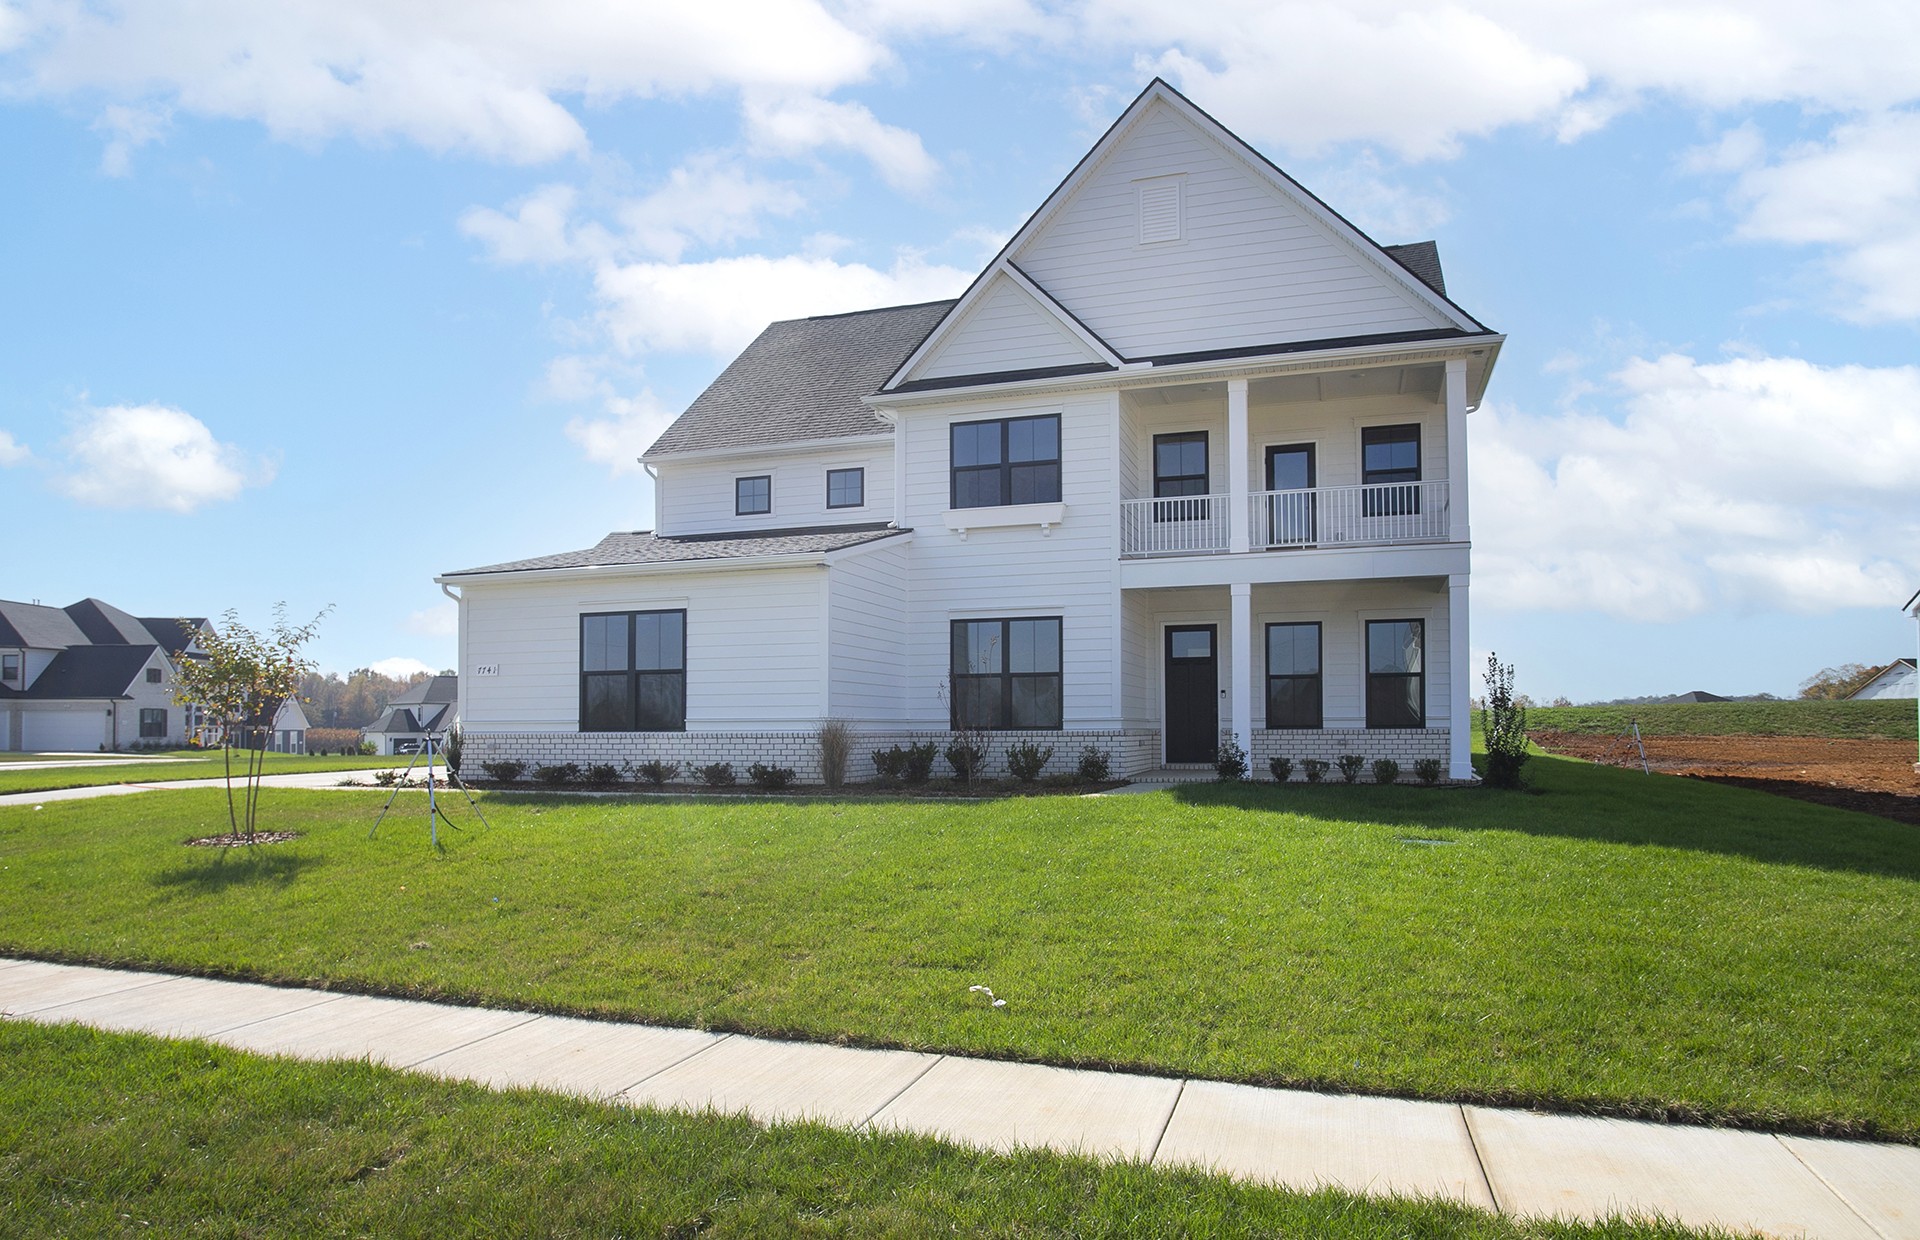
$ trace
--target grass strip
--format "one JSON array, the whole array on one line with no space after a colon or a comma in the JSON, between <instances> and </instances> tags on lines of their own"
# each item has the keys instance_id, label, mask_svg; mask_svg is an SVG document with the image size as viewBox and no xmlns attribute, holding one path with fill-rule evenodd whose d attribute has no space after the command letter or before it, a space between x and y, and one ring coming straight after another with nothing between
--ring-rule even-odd
<instances>
[{"instance_id":1,"label":"grass strip","mask_svg":"<svg viewBox=\"0 0 1920 1240\"><path fill-rule=\"evenodd\" d=\"M187 750L149 756L187 759L173 762L104 762L98 765L10 771L0 764L0 794L131 783L146 783L219 778L225 773L220 752ZM264 774L273 775L337 771L344 772L405 765L407 758L366 756L312 755L269 753L264 756ZM236 787L245 768L245 756L236 752L234 760ZM419 769L424 773L424 758Z\"/></svg>"},{"instance_id":2,"label":"grass strip","mask_svg":"<svg viewBox=\"0 0 1920 1240\"><path fill-rule=\"evenodd\" d=\"M1538 707L1528 709L1528 727L1541 730L1610 735L1624 734L1636 720L1645 736L1680 735L1766 735L1891 740L1916 738L1917 715L1913 701L1888 700L1834 701L1820 700L1787 700L1766 702L1678 703L1625 706Z\"/></svg>"},{"instance_id":3,"label":"grass strip","mask_svg":"<svg viewBox=\"0 0 1920 1240\"><path fill-rule=\"evenodd\" d=\"M263 825L304 832L295 842L229 852L179 846L225 823L219 792L189 791L0 810L0 949L29 954L785 1036L1254 1082L1910 1140L1920 1136L1920 834L1902 824L1726 787L1542 757L1529 764L1535 794L1397 787L1191 787L1146 795L967 802L486 797L487 830L455 799L443 856L429 850L421 801L405 799L369 841L383 793L275 791ZM990 985L1010 1006L986 1009L972 984Z\"/></svg>"},{"instance_id":4,"label":"grass strip","mask_svg":"<svg viewBox=\"0 0 1920 1240\"><path fill-rule=\"evenodd\" d=\"M206 1044L0 1021L0 1215L14 1234L100 1236L139 1233L217 1237L368 1235L926 1236L939 1233L994 1236L1293 1236L1348 1240L1426 1237L1677 1239L1704 1234L1657 1222L1521 1223L1434 1200L1364 1199L1327 1188L1308 1194L1237 1183L1220 1177L1040 1153L988 1155L917 1137L857 1135L811 1124L762 1128L744 1119L612 1107L527 1091L499 1093L358 1064L313 1064L257 1057Z\"/></svg>"}]
</instances>

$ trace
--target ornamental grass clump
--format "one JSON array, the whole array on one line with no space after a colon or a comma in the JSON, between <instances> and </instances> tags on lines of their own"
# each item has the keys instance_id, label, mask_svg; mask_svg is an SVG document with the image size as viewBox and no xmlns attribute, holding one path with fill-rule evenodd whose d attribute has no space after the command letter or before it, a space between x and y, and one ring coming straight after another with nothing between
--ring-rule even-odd
<instances>
[{"instance_id":1,"label":"ornamental grass clump","mask_svg":"<svg viewBox=\"0 0 1920 1240\"><path fill-rule=\"evenodd\" d=\"M850 725L843 720L825 719L819 726L817 737L820 753L820 764L822 784L829 789L838 789L844 785L854 737Z\"/></svg>"}]
</instances>

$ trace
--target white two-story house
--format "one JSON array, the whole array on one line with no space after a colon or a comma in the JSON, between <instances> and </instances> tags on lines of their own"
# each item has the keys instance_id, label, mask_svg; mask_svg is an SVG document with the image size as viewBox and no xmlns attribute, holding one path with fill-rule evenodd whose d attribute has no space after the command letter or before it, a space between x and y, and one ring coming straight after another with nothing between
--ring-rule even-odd
<instances>
[{"instance_id":1,"label":"white two-story house","mask_svg":"<svg viewBox=\"0 0 1920 1240\"><path fill-rule=\"evenodd\" d=\"M1108 750L1121 774L1209 761L1230 735L1264 776L1269 756L1440 758L1452 778L1469 778L1467 427L1504 340L1448 298L1433 243L1381 247L1165 83L1152 83L957 300L773 323L641 458L656 482L653 529L612 533L589 549L445 574L437 580L460 600L460 715L474 759L764 761L814 772L813 728L830 717L857 729L856 778L873 748L971 725L1052 744L1061 770L1089 743Z\"/></svg>"}]
</instances>

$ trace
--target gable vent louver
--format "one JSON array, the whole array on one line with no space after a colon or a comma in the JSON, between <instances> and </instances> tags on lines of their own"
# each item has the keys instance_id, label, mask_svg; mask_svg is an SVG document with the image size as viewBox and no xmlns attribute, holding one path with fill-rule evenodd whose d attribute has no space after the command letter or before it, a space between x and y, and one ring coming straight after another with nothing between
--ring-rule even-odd
<instances>
[{"instance_id":1,"label":"gable vent louver","mask_svg":"<svg viewBox=\"0 0 1920 1240\"><path fill-rule=\"evenodd\" d=\"M1176 177L1156 179L1139 183L1139 236L1142 244L1176 241L1182 238L1182 180Z\"/></svg>"}]
</instances>

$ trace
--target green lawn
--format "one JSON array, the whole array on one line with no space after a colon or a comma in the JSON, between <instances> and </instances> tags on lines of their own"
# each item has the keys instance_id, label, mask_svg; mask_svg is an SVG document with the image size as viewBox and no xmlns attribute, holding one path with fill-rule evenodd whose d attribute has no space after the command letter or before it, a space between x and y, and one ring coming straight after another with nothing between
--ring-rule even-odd
<instances>
[{"instance_id":1,"label":"green lawn","mask_svg":"<svg viewBox=\"0 0 1920 1240\"><path fill-rule=\"evenodd\" d=\"M477 1235L720 1237L781 1235L1264 1236L1360 1238L1681 1237L1698 1235L1670 1225L1519 1223L1435 1201L1367 1200L1328 1190L1305 1194L1239 1184L1218 1177L1035 1153L999 1157L905 1136L858 1136L808 1124L763 1129L743 1119L630 1110L527 1092L497 1093L356 1064L318 1065L260 1058L208 1045L0 1021L0 1230L19 1235L192 1235L196 1236Z\"/></svg>"},{"instance_id":2,"label":"green lawn","mask_svg":"<svg viewBox=\"0 0 1920 1240\"><path fill-rule=\"evenodd\" d=\"M430 852L418 800L366 840L383 793L271 792L267 824L304 830L305 839L227 856L178 844L225 825L221 793L193 791L0 810L0 948L78 960L129 963L709 1027L1227 1078L1920 1139L1920 834L1901 824L1736 789L1540 757L1528 765L1538 794L1372 787L1196 787L1147 795L964 802L484 798L493 827L442 832L447 854ZM979 982L1011 1002L988 1012L966 988Z\"/></svg>"},{"instance_id":3,"label":"green lawn","mask_svg":"<svg viewBox=\"0 0 1920 1240\"><path fill-rule=\"evenodd\" d=\"M1769 702L1685 703L1653 705L1532 708L1528 711L1529 728L1579 733L1622 734L1637 719L1644 735L1763 735L1808 736L1860 739L1915 739L1917 712L1913 701L1879 700L1851 701L1793 700Z\"/></svg>"},{"instance_id":4,"label":"green lawn","mask_svg":"<svg viewBox=\"0 0 1920 1240\"><path fill-rule=\"evenodd\" d=\"M179 758L187 760L163 763L133 763L109 759L94 765L11 771L0 765L0 794L135 782L153 782L222 777L225 768L220 751L183 750L139 756ZM324 756L266 753L264 768L267 774L287 774L316 771L348 771L406 764L406 757ZM245 756L236 752L233 765L237 774L245 772Z\"/></svg>"}]
</instances>

